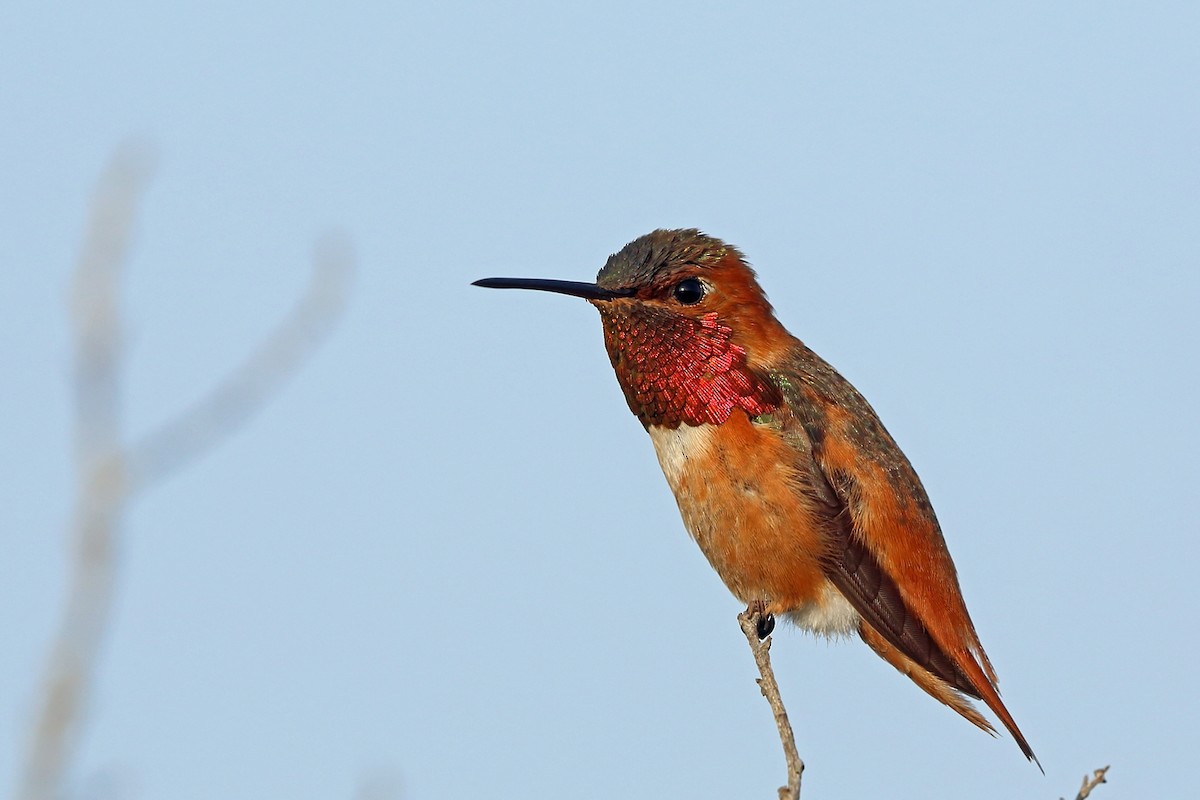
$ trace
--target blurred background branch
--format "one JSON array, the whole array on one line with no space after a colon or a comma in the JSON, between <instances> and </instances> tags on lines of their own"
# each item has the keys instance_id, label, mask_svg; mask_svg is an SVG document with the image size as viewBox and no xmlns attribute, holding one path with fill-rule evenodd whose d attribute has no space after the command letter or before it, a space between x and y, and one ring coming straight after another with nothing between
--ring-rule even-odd
<instances>
[{"instance_id":1,"label":"blurred background branch","mask_svg":"<svg viewBox=\"0 0 1200 800\"><path fill-rule=\"evenodd\" d=\"M125 145L116 152L101 177L90 206L88 228L71 286L70 309L74 340L75 453L77 494L70 532L70 574L61 618L44 667L16 797L20 800L57 800L65 795L65 781L84 726L99 655L109 625L121 523L130 502L155 481L192 462L235 431L271 400L328 334L342 311L354 263L348 245L331 241L318 245L309 290L277 329L253 351L249 358L192 408L129 446L124 443L121 414L123 346L119 296L137 211L152 172L152 155L145 146Z\"/></svg>"}]
</instances>

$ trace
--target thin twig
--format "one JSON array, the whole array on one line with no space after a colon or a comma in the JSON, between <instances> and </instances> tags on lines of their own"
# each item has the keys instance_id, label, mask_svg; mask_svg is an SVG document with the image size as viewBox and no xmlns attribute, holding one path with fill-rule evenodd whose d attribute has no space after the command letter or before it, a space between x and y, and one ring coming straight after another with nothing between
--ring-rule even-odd
<instances>
[{"instance_id":1,"label":"thin twig","mask_svg":"<svg viewBox=\"0 0 1200 800\"><path fill-rule=\"evenodd\" d=\"M144 152L128 148L117 153L99 182L91 205L88 229L74 276L70 299L75 342L75 452L78 490L71 531L73 546L69 589L57 634L42 675L43 682L17 797L27 800L58 800L62 793L62 780L79 735L80 722L91 692L97 654L110 611L117 544L115 540L125 501L124 459L120 450L120 324L117 291L139 202L149 176L149 160Z\"/></svg>"},{"instance_id":2,"label":"thin twig","mask_svg":"<svg viewBox=\"0 0 1200 800\"><path fill-rule=\"evenodd\" d=\"M280 324L247 358L209 393L184 412L128 447L130 490L136 492L177 471L207 452L242 426L277 394L324 338L343 309L353 265L353 255L346 242L330 238L316 247L310 283L304 295Z\"/></svg>"},{"instance_id":3,"label":"thin twig","mask_svg":"<svg viewBox=\"0 0 1200 800\"><path fill-rule=\"evenodd\" d=\"M1076 796L1075 800L1086 800L1090 795L1093 790L1101 784L1106 783L1106 775L1111 766L1106 766L1094 771L1091 777L1085 774L1083 777L1080 790Z\"/></svg>"},{"instance_id":4,"label":"thin twig","mask_svg":"<svg viewBox=\"0 0 1200 800\"><path fill-rule=\"evenodd\" d=\"M73 280L71 306L75 337L75 449L78 490L71 531L74 547L64 609L44 670L16 796L20 800L60 800L93 689L99 653L109 626L121 522L131 500L152 482L214 447L267 402L326 334L340 311L350 268L347 252L319 251L310 292L280 328L252 358L191 411L131 448L124 444L121 428L121 367L120 282L138 206L151 170L146 150L127 146L116 154L100 181L91 205L89 227Z\"/></svg>"},{"instance_id":5,"label":"thin twig","mask_svg":"<svg viewBox=\"0 0 1200 800\"><path fill-rule=\"evenodd\" d=\"M779 800L799 800L802 774L805 766L798 753L793 730L789 721L772 668L769 653L772 639L768 637L760 641L758 633L760 621L765 617L764 611L753 604L738 616L739 625L748 642L761 676L757 682L773 713L785 755L788 777L787 785L778 789Z\"/></svg>"}]
</instances>

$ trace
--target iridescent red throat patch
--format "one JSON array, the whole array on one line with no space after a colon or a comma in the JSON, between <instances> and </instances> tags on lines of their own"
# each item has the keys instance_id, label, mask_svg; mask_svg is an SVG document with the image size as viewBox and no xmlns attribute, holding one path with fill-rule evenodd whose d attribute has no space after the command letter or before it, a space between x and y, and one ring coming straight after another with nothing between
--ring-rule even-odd
<instances>
[{"instance_id":1,"label":"iridescent red throat patch","mask_svg":"<svg viewBox=\"0 0 1200 800\"><path fill-rule=\"evenodd\" d=\"M597 304L603 318L606 348L631 410L644 424L676 427L681 423L692 425L724 423L737 407L754 416L772 411L781 401L779 390L748 368L745 349L732 342L732 329L718 321L715 312L695 319L638 303Z\"/></svg>"}]
</instances>

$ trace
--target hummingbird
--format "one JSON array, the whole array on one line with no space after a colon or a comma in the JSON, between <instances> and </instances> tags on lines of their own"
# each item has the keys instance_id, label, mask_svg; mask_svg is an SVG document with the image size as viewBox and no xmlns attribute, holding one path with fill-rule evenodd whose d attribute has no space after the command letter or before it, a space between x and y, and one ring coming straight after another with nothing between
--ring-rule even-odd
<instances>
[{"instance_id":1,"label":"hummingbird","mask_svg":"<svg viewBox=\"0 0 1200 800\"><path fill-rule=\"evenodd\" d=\"M934 509L916 472L867 400L836 370L781 325L746 258L737 248L695 229L659 230L637 238L609 257L594 283L528 278L485 278L473 286L547 291L583 298L599 310L607 352L629 408L647 430L687 530L732 595L766 613L758 634L765 639L777 614L816 634L833 638L857 634L871 649L933 697L993 736L996 731L971 701L981 700L1008 730L1027 759L1038 760L998 693L996 676L971 619Z\"/></svg>"}]
</instances>

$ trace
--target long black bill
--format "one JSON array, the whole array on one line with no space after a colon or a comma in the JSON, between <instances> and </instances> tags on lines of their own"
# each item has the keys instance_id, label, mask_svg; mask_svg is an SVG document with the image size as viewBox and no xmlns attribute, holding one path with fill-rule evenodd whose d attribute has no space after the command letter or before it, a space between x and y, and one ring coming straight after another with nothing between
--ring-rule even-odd
<instances>
[{"instance_id":1,"label":"long black bill","mask_svg":"<svg viewBox=\"0 0 1200 800\"><path fill-rule=\"evenodd\" d=\"M486 278L475 281L472 285L486 288L509 289L525 289L554 292L592 300L610 301L614 299L631 296L632 292L627 290L610 290L593 283L547 279L519 278Z\"/></svg>"}]
</instances>

